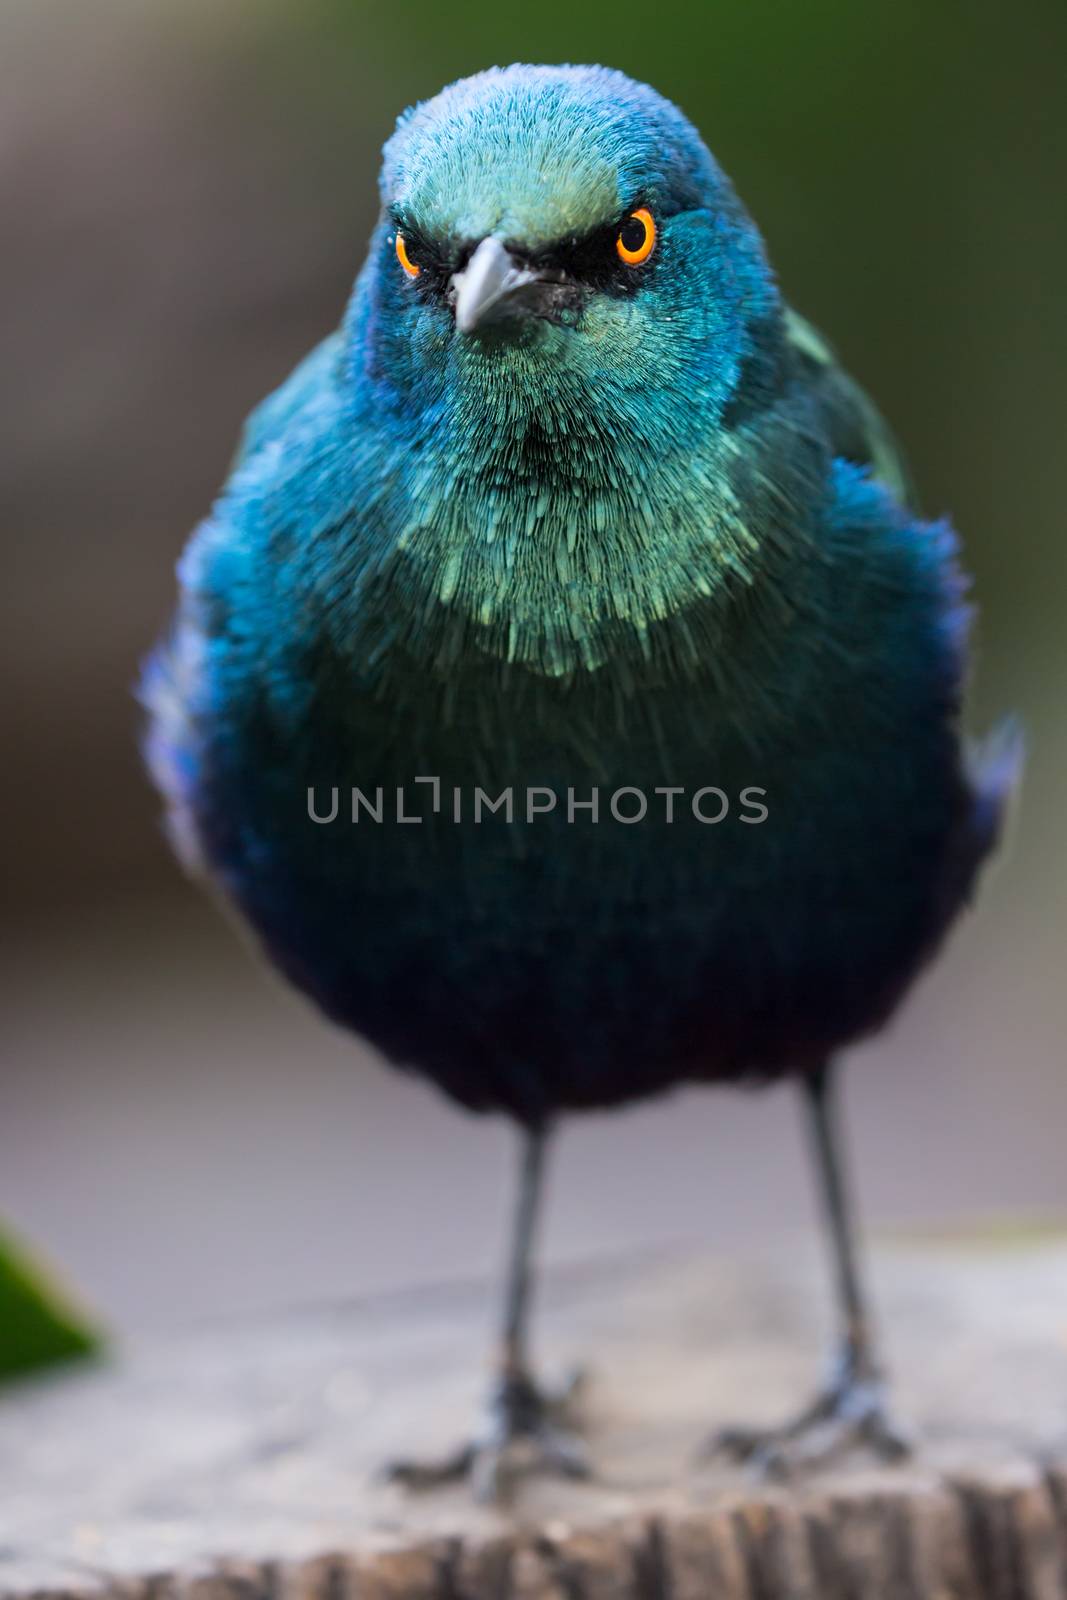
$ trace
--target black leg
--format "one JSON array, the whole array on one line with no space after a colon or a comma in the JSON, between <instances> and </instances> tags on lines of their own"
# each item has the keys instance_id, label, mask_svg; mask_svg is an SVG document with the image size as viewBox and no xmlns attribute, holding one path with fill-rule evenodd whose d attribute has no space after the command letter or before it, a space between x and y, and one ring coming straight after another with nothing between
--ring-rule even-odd
<instances>
[{"instance_id":1,"label":"black leg","mask_svg":"<svg viewBox=\"0 0 1067 1600\"><path fill-rule=\"evenodd\" d=\"M857 1445L869 1448L883 1459L898 1459L908 1452L907 1440L891 1421L886 1410L884 1381L874 1353L871 1326L859 1274L851 1204L845 1179L837 1119L835 1064L827 1062L803 1079L803 1091L822 1208L830 1243L841 1332L828 1383L812 1403L784 1425L768 1429L728 1429L717 1437L714 1445L769 1472L786 1472L795 1465L820 1463Z\"/></svg>"},{"instance_id":2,"label":"black leg","mask_svg":"<svg viewBox=\"0 0 1067 1600\"><path fill-rule=\"evenodd\" d=\"M503 1376L508 1377L525 1377L528 1371L527 1354L528 1312L533 1276L532 1257L542 1195L544 1164L548 1135L544 1128L538 1127L524 1133L519 1184L505 1298L503 1340Z\"/></svg>"},{"instance_id":3,"label":"black leg","mask_svg":"<svg viewBox=\"0 0 1067 1600\"><path fill-rule=\"evenodd\" d=\"M469 1477L479 1499L492 1500L504 1495L516 1470L521 1467L553 1471L569 1477L584 1477L589 1471L585 1450L580 1440L562 1425L562 1414L577 1385L575 1380L561 1397L548 1397L532 1377L528 1354L529 1309L534 1276L533 1253L543 1185L544 1163L549 1134L544 1127L524 1130L518 1193L505 1293L502 1348L498 1375L489 1399L487 1414L475 1438L442 1460L428 1463L400 1462L389 1468L390 1477L412 1488L426 1488Z\"/></svg>"},{"instance_id":4,"label":"black leg","mask_svg":"<svg viewBox=\"0 0 1067 1600\"><path fill-rule=\"evenodd\" d=\"M852 1206L845 1181L837 1116L836 1076L833 1063L825 1062L804 1083L804 1096L808 1112L812 1149L826 1226L829 1234L838 1305L842 1323L840 1364L844 1370L866 1378L876 1378L869 1318L859 1278Z\"/></svg>"}]
</instances>

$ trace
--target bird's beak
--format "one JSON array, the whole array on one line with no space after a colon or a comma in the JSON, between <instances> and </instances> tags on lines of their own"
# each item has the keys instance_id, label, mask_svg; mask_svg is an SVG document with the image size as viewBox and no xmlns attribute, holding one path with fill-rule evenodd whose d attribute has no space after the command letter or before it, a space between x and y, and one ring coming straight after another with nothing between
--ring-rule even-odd
<instances>
[{"instance_id":1,"label":"bird's beak","mask_svg":"<svg viewBox=\"0 0 1067 1600\"><path fill-rule=\"evenodd\" d=\"M456 325L460 332L468 334L498 313L517 291L539 280L539 275L516 260L496 236L488 236L479 243L463 269L452 276L451 285L454 295L454 310Z\"/></svg>"}]
</instances>

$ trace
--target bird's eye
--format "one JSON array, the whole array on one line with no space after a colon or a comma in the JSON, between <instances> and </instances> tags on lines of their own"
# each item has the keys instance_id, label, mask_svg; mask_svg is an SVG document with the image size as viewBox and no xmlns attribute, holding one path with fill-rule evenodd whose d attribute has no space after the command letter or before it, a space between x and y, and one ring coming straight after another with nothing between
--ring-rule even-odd
<instances>
[{"instance_id":1,"label":"bird's eye","mask_svg":"<svg viewBox=\"0 0 1067 1600\"><path fill-rule=\"evenodd\" d=\"M647 208L642 207L633 212L622 225L616 240L616 248L619 258L629 266L636 266L648 259L656 243L657 231L653 216Z\"/></svg>"},{"instance_id":2,"label":"bird's eye","mask_svg":"<svg viewBox=\"0 0 1067 1600\"><path fill-rule=\"evenodd\" d=\"M421 270L420 266L410 258L404 236L398 228L396 233L395 242L396 255L403 269L408 276L414 278L418 276Z\"/></svg>"}]
</instances>

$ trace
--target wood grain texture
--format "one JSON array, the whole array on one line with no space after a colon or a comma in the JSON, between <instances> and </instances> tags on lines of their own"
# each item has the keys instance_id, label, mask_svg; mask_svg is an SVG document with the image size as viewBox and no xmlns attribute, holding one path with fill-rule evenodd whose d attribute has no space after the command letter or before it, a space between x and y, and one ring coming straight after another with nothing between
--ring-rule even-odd
<instances>
[{"instance_id":1,"label":"wood grain texture","mask_svg":"<svg viewBox=\"0 0 1067 1600\"><path fill-rule=\"evenodd\" d=\"M29 1596L113 1600L715 1600L1063 1600L1067 1597L1067 1242L1050 1238L994 1243L960 1239L883 1245L872 1271L900 1408L922 1441L909 1464L888 1470L857 1459L784 1486L759 1485L725 1464L695 1462L702 1436L722 1422L772 1420L806 1397L818 1370L825 1292L819 1262L807 1253L743 1264L677 1256L555 1275L544 1285L539 1328L547 1367L590 1362L587 1426L600 1477L587 1487L524 1479L509 1511L475 1508L461 1489L413 1497L375 1480L378 1463L412 1447L445 1447L464 1434L479 1400L492 1300L486 1289L439 1290L250 1325L230 1324L126 1349L108 1368L22 1389L0 1404L0 1600Z\"/></svg>"}]
</instances>

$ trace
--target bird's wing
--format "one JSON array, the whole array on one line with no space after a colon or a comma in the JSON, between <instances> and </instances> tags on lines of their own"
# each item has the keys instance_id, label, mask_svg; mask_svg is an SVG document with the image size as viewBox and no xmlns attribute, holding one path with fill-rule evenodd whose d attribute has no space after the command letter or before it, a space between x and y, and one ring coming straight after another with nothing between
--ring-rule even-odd
<instances>
[{"instance_id":1,"label":"bird's wing","mask_svg":"<svg viewBox=\"0 0 1067 1600\"><path fill-rule=\"evenodd\" d=\"M806 320L787 308L785 333L795 360L799 362L819 410L834 454L867 467L907 509L916 510L916 495L903 455L888 425L859 385L841 368L831 347ZM966 896L978 866L1001 841L1013 818L1025 756L1025 742L1019 721L1010 716L1002 720L984 740L964 739L963 765L973 804L965 827L960 830L948 868L949 880L945 904L955 909Z\"/></svg>"},{"instance_id":2,"label":"bird's wing","mask_svg":"<svg viewBox=\"0 0 1067 1600\"><path fill-rule=\"evenodd\" d=\"M914 508L916 500L914 486L899 445L878 410L860 386L842 369L831 346L811 324L788 307L785 316L785 334L792 352L804 372L819 409L834 454L870 468L874 476L903 504Z\"/></svg>"},{"instance_id":3,"label":"bird's wing","mask_svg":"<svg viewBox=\"0 0 1067 1600\"><path fill-rule=\"evenodd\" d=\"M206 648L195 599L186 592L170 633L146 661L137 693L148 714L142 751L155 783L167 802L166 825L175 849L188 870L198 874L205 870L194 801L198 780L200 736L195 709ZM338 330L322 341L298 365L283 384L257 406L244 425L230 471L250 465L260 453L276 445L298 421L319 403L327 403L344 352L342 333ZM211 517L202 526L198 539L211 532Z\"/></svg>"},{"instance_id":4,"label":"bird's wing","mask_svg":"<svg viewBox=\"0 0 1067 1600\"><path fill-rule=\"evenodd\" d=\"M342 332L339 328L325 338L304 357L281 385L257 405L245 422L230 468L230 473L245 463L264 446L282 435L290 421L331 381L342 354Z\"/></svg>"}]
</instances>

